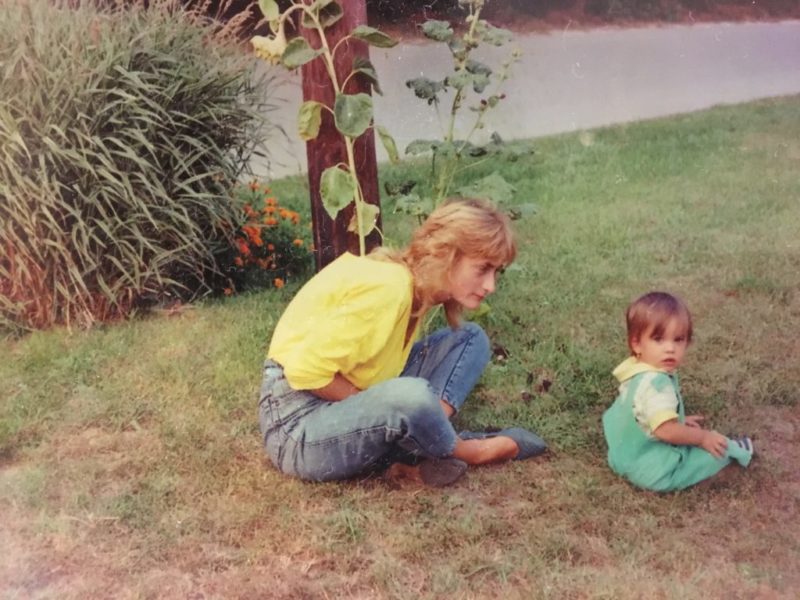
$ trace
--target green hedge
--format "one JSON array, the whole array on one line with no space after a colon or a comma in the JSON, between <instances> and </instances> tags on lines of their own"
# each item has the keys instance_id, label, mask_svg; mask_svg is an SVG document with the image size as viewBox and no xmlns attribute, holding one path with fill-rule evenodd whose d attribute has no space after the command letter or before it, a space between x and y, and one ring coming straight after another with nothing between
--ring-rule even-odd
<instances>
[{"instance_id":1,"label":"green hedge","mask_svg":"<svg viewBox=\"0 0 800 600\"><path fill-rule=\"evenodd\" d=\"M124 317L144 305L192 297L208 289L207 282L215 271L214 255L228 244L242 213L232 200L230 190L241 175L264 127L256 103L265 101L266 89L253 81L253 62L239 50L216 40L214 26L194 23L175 4L157 9L100 9L85 5L77 9L44 0L10 0L0 4L0 286L0 327L42 328L57 323L82 325Z\"/></svg>"}]
</instances>

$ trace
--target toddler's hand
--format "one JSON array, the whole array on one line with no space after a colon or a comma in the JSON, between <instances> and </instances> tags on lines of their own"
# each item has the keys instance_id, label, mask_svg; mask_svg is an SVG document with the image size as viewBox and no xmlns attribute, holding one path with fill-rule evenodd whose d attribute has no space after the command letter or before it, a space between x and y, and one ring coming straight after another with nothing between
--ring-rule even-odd
<instances>
[{"instance_id":1,"label":"toddler's hand","mask_svg":"<svg viewBox=\"0 0 800 600\"><path fill-rule=\"evenodd\" d=\"M715 431L703 431L704 434L700 446L705 450L717 458L722 458L724 455L727 448L728 441L726 437Z\"/></svg>"},{"instance_id":2,"label":"toddler's hand","mask_svg":"<svg viewBox=\"0 0 800 600\"><path fill-rule=\"evenodd\" d=\"M703 424L706 418L702 415L690 415L685 417L685 425L689 427L702 428L702 424Z\"/></svg>"}]
</instances>

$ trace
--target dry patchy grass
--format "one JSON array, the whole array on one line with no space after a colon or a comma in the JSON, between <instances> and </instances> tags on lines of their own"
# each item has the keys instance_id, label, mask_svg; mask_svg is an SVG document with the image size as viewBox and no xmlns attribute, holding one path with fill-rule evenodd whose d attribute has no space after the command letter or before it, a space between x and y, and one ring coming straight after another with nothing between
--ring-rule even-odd
<instances>
[{"instance_id":1,"label":"dry patchy grass","mask_svg":"<svg viewBox=\"0 0 800 600\"><path fill-rule=\"evenodd\" d=\"M541 214L521 227L521 272L507 272L488 325L494 340L508 348L508 359L492 365L463 419L465 426L517 423L539 428L554 448L547 458L472 470L457 485L441 490L375 477L329 485L304 483L278 474L263 456L256 424L255 396L263 347L292 289L235 298L183 312L73 335L54 330L0 345L0 543L0 597L9 598L624 598L796 598L800 590L800 443L800 416L797 411L800 254L797 232L798 99L789 99L596 133L596 146L584 148L573 135L542 142L539 163L520 165L516 184L541 201ZM628 299L656 282L687 296L697 320L697 337L682 375L688 406L709 413L716 428L755 435L758 455L752 466L682 493L659 495L634 489L607 469L598 418L615 393L609 372L625 350L619 318ZM606 178L621 171L628 182L612 186Z\"/></svg>"}]
</instances>

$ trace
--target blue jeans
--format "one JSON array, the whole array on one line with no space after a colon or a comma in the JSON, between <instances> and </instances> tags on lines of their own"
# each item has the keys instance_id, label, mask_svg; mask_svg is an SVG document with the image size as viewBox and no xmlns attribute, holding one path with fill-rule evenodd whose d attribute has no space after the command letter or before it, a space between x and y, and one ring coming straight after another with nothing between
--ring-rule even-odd
<instances>
[{"instance_id":1,"label":"blue jeans","mask_svg":"<svg viewBox=\"0 0 800 600\"><path fill-rule=\"evenodd\" d=\"M266 451L275 466L283 472L308 480L323 481L344 479L378 469L404 457L440 458L450 456L455 449L457 435L438 400L443 400L458 411L481 375L491 356L488 337L480 327L466 322L458 330L443 329L414 344L401 376L380 383L338 402L328 402L307 391L292 390L285 378L282 367L271 360L265 361L259 408L260 426Z\"/></svg>"}]
</instances>

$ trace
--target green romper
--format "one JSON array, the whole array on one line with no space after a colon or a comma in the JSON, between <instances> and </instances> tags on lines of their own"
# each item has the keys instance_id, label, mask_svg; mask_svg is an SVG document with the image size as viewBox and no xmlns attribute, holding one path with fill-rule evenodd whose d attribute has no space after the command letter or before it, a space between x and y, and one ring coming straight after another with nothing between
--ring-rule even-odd
<instances>
[{"instance_id":1,"label":"green romper","mask_svg":"<svg viewBox=\"0 0 800 600\"><path fill-rule=\"evenodd\" d=\"M630 357L613 371L621 382L620 393L613 404L603 415L604 434L608 445L608 459L611 469L638 487L659 492L666 492L687 488L716 474L734 459L746 467L752 456L735 442L730 440L725 457L718 459L700 447L669 444L649 435L637 421L635 414L635 399L658 395L662 398L674 394L675 404L674 410L680 423L685 423L685 411L676 374L670 374Z\"/></svg>"}]
</instances>

